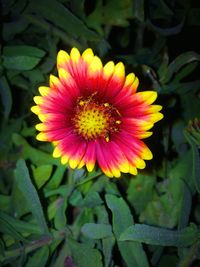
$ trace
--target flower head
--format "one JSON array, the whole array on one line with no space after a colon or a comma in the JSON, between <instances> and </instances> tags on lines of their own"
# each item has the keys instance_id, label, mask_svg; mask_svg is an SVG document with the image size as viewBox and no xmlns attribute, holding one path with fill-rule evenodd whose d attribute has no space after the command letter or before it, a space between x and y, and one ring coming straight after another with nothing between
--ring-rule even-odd
<instances>
[{"instance_id":1,"label":"flower head","mask_svg":"<svg viewBox=\"0 0 200 267\"><path fill-rule=\"evenodd\" d=\"M145 160L152 160L152 153L141 139L148 137L153 133L147 130L153 127L154 123L162 119L163 115L159 111L163 108L159 105L150 105L157 99L157 93L153 91L140 92L136 93L139 82L137 77L132 73L125 76L125 69L122 61L115 65L111 60L104 67L99 57L95 56L90 48L85 50L82 54L76 48L72 48L70 55L64 51L59 51L57 58L58 78L51 74L48 88L44 86L39 87L40 96L35 96L34 100L37 105L30 109L37 115L42 122L36 125L36 129L40 131L36 138L41 141L47 141L52 142L55 146L53 157L61 157L61 161L64 165L68 163L71 168L82 168L85 164L88 171L92 171L96 163L108 177L120 177L121 172L137 175L137 169L141 169L145 168Z\"/></svg>"}]
</instances>

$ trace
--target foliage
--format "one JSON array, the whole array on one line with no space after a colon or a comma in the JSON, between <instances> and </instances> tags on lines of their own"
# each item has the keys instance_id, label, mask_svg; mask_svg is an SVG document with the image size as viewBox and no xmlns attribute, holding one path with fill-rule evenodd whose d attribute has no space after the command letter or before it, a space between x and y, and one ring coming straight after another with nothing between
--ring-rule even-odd
<instances>
[{"instance_id":1,"label":"foliage","mask_svg":"<svg viewBox=\"0 0 200 267\"><path fill-rule=\"evenodd\" d=\"M91 1L83 0L40 0L35 1L23 0L2 0L1 13L2 20L0 82L1 109L0 156L0 258L1 266L74 267L100 267L125 266L132 267L199 266L200 262L199 248L200 244L199 226L200 222L200 105L200 82L198 76L200 56L198 49L200 44L197 40L199 30L200 7L192 1L176 1L100 0ZM122 60L126 64L128 72L134 71L140 78L140 89L155 89L159 94L158 102L163 105L164 120L154 129L154 134L148 142L154 157L145 170L140 172L135 178L125 174L121 180L108 179L98 169L89 174L83 169L73 171L51 157L52 147L48 144L42 144L35 140L36 131L34 126L37 122L35 116L30 111L33 96L36 94L38 86L47 84L49 73L55 73L56 54L59 49L69 51L73 45L82 50L89 46L104 59Z\"/></svg>"}]
</instances>

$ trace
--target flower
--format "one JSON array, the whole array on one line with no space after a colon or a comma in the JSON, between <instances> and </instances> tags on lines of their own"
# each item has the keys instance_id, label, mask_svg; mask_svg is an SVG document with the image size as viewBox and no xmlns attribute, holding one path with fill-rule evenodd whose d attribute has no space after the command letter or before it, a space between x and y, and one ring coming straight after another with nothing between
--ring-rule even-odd
<instances>
[{"instance_id":1,"label":"flower","mask_svg":"<svg viewBox=\"0 0 200 267\"><path fill-rule=\"evenodd\" d=\"M41 132L35 137L41 141L48 141L53 143L55 147L53 157L61 157L61 164L68 164L72 168L82 168L84 165L90 173L93 170L96 163L108 177L120 177L122 172L137 175L137 169L141 169L145 168L145 160L152 160L152 153L141 139L148 137L153 133L147 130L153 127L154 123L162 119L163 115L159 111L163 108L159 105L150 105L157 99L157 93L153 91L136 92L139 82L137 77L132 73L125 76L125 68L122 62L115 64L111 60L104 66L99 58L93 54L92 49L88 48L81 54L77 48L72 48L70 55L62 50L58 52L57 59L58 77L50 75L49 87L43 86L39 87L39 92L41 96L35 96L33 101L37 104L30 109L39 117L41 123L36 125L36 129Z\"/></svg>"}]
</instances>

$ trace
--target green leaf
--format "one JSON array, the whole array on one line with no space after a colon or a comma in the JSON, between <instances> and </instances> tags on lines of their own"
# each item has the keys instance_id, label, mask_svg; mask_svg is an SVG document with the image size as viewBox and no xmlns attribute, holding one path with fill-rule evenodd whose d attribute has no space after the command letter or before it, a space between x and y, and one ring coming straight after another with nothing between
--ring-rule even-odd
<instances>
[{"instance_id":1,"label":"green leaf","mask_svg":"<svg viewBox=\"0 0 200 267\"><path fill-rule=\"evenodd\" d=\"M18 20L10 21L6 23L3 23L3 30L2 28L3 39L6 41L12 40L15 36L15 35L20 33L24 31L28 26L28 22L23 18L19 18Z\"/></svg>"},{"instance_id":2,"label":"green leaf","mask_svg":"<svg viewBox=\"0 0 200 267\"><path fill-rule=\"evenodd\" d=\"M172 230L156 227L143 224L136 224L134 225L129 227L121 234L120 239L122 241L128 241L126 240L132 241L143 242L147 244L163 246L167 246L186 247L192 245L198 238L198 230L196 226L197 225L192 224L189 226L183 229L179 230Z\"/></svg>"},{"instance_id":3,"label":"green leaf","mask_svg":"<svg viewBox=\"0 0 200 267\"><path fill-rule=\"evenodd\" d=\"M57 208L55 216L54 225L55 223L55 228L59 230L64 228L65 227L66 227L67 222L66 213L67 205L68 207L67 198L69 196L64 196L66 197L60 198L59 205L57 205Z\"/></svg>"},{"instance_id":4,"label":"green leaf","mask_svg":"<svg viewBox=\"0 0 200 267\"><path fill-rule=\"evenodd\" d=\"M181 204L180 215L178 225L178 229L181 229L187 226L189 221L189 218L192 206L192 195L191 191L189 187L185 182L183 186L183 191L182 195L183 195Z\"/></svg>"},{"instance_id":5,"label":"green leaf","mask_svg":"<svg viewBox=\"0 0 200 267\"><path fill-rule=\"evenodd\" d=\"M127 193L128 195L127 197L129 201L133 206L137 213L140 214L151 200L153 199L155 182L156 182L154 177L140 174L138 174L137 177L137 179L132 179L130 182Z\"/></svg>"},{"instance_id":6,"label":"green leaf","mask_svg":"<svg viewBox=\"0 0 200 267\"><path fill-rule=\"evenodd\" d=\"M1 211L8 212L9 214L11 203L11 197L9 196L0 194Z\"/></svg>"},{"instance_id":7,"label":"green leaf","mask_svg":"<svg viewBox=\"0 0 200 267\"><path fill-rule=\"evenodd\" d=\"M33 46L19 45L17 46L5 46L3 49L3 55L7 57L24 56L34 57L38 58L42 58L45 54L46 53L45 51Z\"/></svg>"},{"instance_id":8,"label":"green leaf","mask_svg":"<svg viewBox=\"0 0 200 267\"><path fill-rule=\"evenodd\" d=\"M194 61L200 61L200 55L192 51L188 52L186 52L180 55L172 61L169 65L166 73L160 73L160 82L164 83L168 83L171 79L173 75L179 71L183 66L190 63ZM159 74L159 69L158 72Z\"/></svg>"},{"instance_id":9,"label":"green leaf","mask_svg":"<svg viewBox=\"0 0 200 267\"><path fill-rule=\"evenodd\" d=\"M128 267L130 266L131 267L135 266L140 267L145 267L149 266L148 263L146 255L142 247L142 245L136 242L131 243L129 242L122 242L119 240L120 236L123 231L134 223L133 220L129 207L123 199L116 196L107 194L106 197L106 202L108 206L112 213L112 219L113 231L117 239L118 246L121 254L125 261Z\"/></svg>"},{"instance_id":10,"label":"green leaf","mask_svg":"<svg viewBox=\"0 0 200 267\"><path fill-rule=\"evenodd\" d=\"M81 229L81 232L86 236L92 239L100 239L113 236L112 235L112 229L110 225L106 224L100 224L90 223L85 223Z\"/></svg>"},{"instance_id":11,"label":"green leaf","mask_svg":"<svg viewBox=\"0 0 200 267\"><path fill-rule=\"evenodd\" d=\"M8 222L10 221L4 220L6 219L2 216L0 216L0 232L4 234L11 235L9 236L16 240L26 242L27 240L19 233L18 232L13 225Z\"/></svg>"},{"instance_id":12,"label":"green leaf","mask_svg":"<svg viewBox=\"0 0 200 267\"><path fill-rule=\"evenodd\" d=\"M59 160L58 159L54 159L51 155L33 147L29 145L25 138L24 138L18 134L14 133L12 137L13 142L15 145L20 147L22 151L21 152L21 158L22 156L25 160L27 159L31 160L32 163L37 165L39 166L42 164L46 165L47 164L51 164L60 166L61 165Z\"/></svg>"},{"instance_id":13,"label":"green leaf","mask_svg":"<svg viewBox=\"0 0 200 267\"><path fill-rule=\"evenodd\" d=\"M112 233L112 236L108 237L102 239L102 248L104 259L104 266L107 267L111 265L112 257L112 253L115 242L115 239ZM97 216L97 220L98 224L108 225L109 223L108 213L104 205L100 205L102 206L97 206L94 211L96 216ZM111 230L112 232L112 229Z\"/></svg>"},{"instance_id":14,"label":"green leaf","mask_svg":"<svg viewBox=\"0 0 200 267\"><path fill-rule=\"evenodd\" d=\"M63 266L68 267L68 265L64 265L66 262L66 260L69 256L71 259L71 254L70 249L68 243L68 241L66 241L59 251L59 252L58 256L57 256L55 261L53 265L53 267L59 267ZM69 267L71 267L74 265L69 265Z\"/></svg>"},{"instance_id":15,"label":"green leaf","mask_svg":"<svg viewBox=\"0 0 200 267\"><path fill-rule=\"evenodd\" d=\"M12 105L12 99L11 90L7 80L5 76L2 76L0 79L0 93L4 110L3 114L6 121L9 117L9 115L11 111Z\"/></svg>"},{"instance_id":16,"label":"green leaf","mask_svg":"<svg viewBox=\"0 0 200 267\"><path fill-rule=\"evenodd\" d=\"M36 168L32 165L33 176L38 189L40 189L49 179L51 175L53 168L53 166L51 165L43 165L39 166Z\"/></svg>"},{"instance_id":17,"label":"green leaf","mask_svg":"<svg viewBox=\"0 0 200 267\"><path fill-rule=\"evenodd\" d=\"M20 45L18 46L5 46L3 49L3 66L8 69L13 69L22 71L25 70L30 70L32 69L38 64L45 54L46 53L42 50L38 48L30 46L24 46Z\"/></svg>"},{"instance_id":18,"label":"green leaf","mask_svg":"<svg viewBox=\"0 0 200 267\"><path fill-rule=\"evenodd\" d=\"M45 267L48 259L49 254L49 250L48 246L43 246L43 247L37 250L33 255L33 256L30 257L26 265L24 266L27 267L36 267L34 266L41 267Z\"/></svg>"},{"instance_id":19,"label":"green leaf","mask_svg":"<svg viewBox=\"0 0 200 267\"><path fill-rule=\"evenodd\" d=\"M81 243L79 243L72 239L68 239L69 248L70 248L75 264L80 267L103 267L102 260L102 258L100 252L96 249L91 248L89 245Z\"/></svg>"},{"instance_id":20,"label":"green leaf","mask_svg":"<svg viewBox=\"0 0 200 267\"><path fill-rule=\"evenodd\" d=\"M38 0L36 1L32 1L30 5L29 9L31 12L33 11L37 13L45 19L49 21L54 25L58 26L59 27L70 36L78 37L82 37L87 39L90 40L98 40L99 38L97 34L89 29L84 23L84 22L77 17L71 12L62 4L57 1L53 0L49 0L47 6L46 0Z\"/></svg>"},{"instance_id":21,"label":"green leaf","mask_svg":"<svg viewBox=\"0 0 200 267\"><path fill-rule=\"evenodd\" d=\"M32 183L31 179L30 178L28 169L24 160L20 159L17 163L15 173L16 181L18 185L18 186L25 198L27 203L30 210L33 214L37 222L41 229L44 234L49 234L48 226L47 226L40 201L36 190Z\"/></svg>"},{"instance_id":22,"label":"green leaf","mask_svg":"<svg viewBox=\"0 0 200 267\"><path fill-rule=\"evenodd\" d=\"M13 69L22 71L34 69L33 68L39 63L40 59L38 58L26 56L20 56L6 57L4 56L3 66L8 69Z\"/></svg>"},{"instance_id":23,"label":"green leaf","mask_svg":"<svg viewBox=\"0 0 200 267\"><path fill-rule=\"evenodd\" d=\"M193 139L193 138L189 133L185 131L185 136L192 149L192 174L193 182L198 193L200 193L200 160L199 149L197 145Z\"/></svg>"},{"instance_id":24,"label":"green leaf","mask_svg":"<svg viewBox=\"0 0 200 267\"><path fill-rule=\"evenodd\" d=\"M45 187L47 189L54 189L58 188L58 187L60 184L63 178L63 176L66 170L66 166L61 165L57 167L55 171L50 180Z\"/></svg>"},{"instance_id":25,"label":"green leaf","mask_svg":"<svg viewBox=\"0 0 200 267\"><path fill-rule=\"evenodd\" d=\"M21 220L19 220L1 211L0 212L0 218L11 225L15 230L22 233L37 234L41 234L41 230L38 226L31 223L26 222Z\"/></svg>"},{"instance_id":26,"label":"green leaf","mask_svg":"<svg viewBox=\"0 0 200 267\"><path fill-rule=\"evenodd\" d=\"M103 4L103 0L98 0L95 9L87 18L86 21L88 26L94 29L102 35L103 35L102 25L109 25L126 26L130 25L128 19L133 17L133 11L132 13L133 8L133 4L131 0L123 0L125 1L117 0L113 0L107 1L104 6Z\"/></svg>"},{"instance_id":27,"label":"green leaf","mask_svg":"<svg viewBox=\"0 0 200 267\"><path fill-rule=\"evenodd\" d=\"M91 208L102 204L103 202L100 196L97 192L88 192L84 199L83 200L81 206L85 207L89 207Z\"/></svg>"}]
</instances>

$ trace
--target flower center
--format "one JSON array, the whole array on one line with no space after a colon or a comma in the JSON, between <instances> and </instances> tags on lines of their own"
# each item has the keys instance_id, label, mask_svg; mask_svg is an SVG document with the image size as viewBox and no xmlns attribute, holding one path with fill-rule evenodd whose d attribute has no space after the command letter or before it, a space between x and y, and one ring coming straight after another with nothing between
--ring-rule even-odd
<instances>
[{"instance_id":1,"label":"flower center","mask_svg":"<svg viewBox=\"0 0 200 267\"><path fill-rule=\"evenodd\" d=\"M75 115L72 120L74 125L75 132L83 137L84 139L89 140L96 139L100 137L104 138L109 143L111 133L119 131L119 127L121 123L120 117L120 113L113 106L108 103L100 103L94 100L92 95L86 99L79 99L75 111Z\"/></svg>"}]
</instances>

